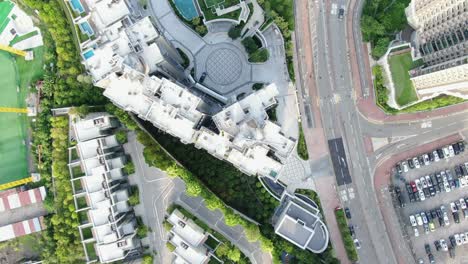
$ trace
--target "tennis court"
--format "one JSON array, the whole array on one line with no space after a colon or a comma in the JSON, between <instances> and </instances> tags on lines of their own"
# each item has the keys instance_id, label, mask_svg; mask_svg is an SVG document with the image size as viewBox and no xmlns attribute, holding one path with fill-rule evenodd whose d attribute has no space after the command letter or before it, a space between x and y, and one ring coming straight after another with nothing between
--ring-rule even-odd
<instances>
[{"instance_id":1,"label":"tennis court","mask_svg":"<svg viewBox=\"0 0 468 264\"><path fill-rule=\"evenodd\" d=\"M13 113L0 113L0 143L0 184L1 184L28 177L27 150L25 145L27 117L23 114ZM0 96L0 106L5 107L25 107L25 92L17 93L17 85L19 78L15 62L12 56L4 51L0 51L0 77L0 92L2 96Z\"/></svg>"}]
</instances>

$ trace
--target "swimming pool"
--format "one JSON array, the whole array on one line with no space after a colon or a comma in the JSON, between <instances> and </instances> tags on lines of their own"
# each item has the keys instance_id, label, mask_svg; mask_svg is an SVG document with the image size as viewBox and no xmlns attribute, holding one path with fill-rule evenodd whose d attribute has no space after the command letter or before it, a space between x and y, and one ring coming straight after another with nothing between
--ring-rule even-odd
<instances>
[{"instance_id":1,"label":"swimming pool","mask_svg":"<svg viewBox=\"0 0 468 264\"><path fill-rule=\"evenodd\" d=\"M94 56L94 52L93 50L89 50L87 51L82 54L83 56L86 60Z\"/></svg>"},{"instance_id":2,"label":"swimming pool","mask_svg":"<svg viewBox=\"0 0 468 264\"><path fill-rule=\"evenodd\" d=\"M80 24L79 25L79 26L82 32L86 34L90 37L90 36L94 35L94 31L93 30L88 22L84 22Z\"/></svg>"},{"instance_id":3,"label":"swimming pool","mask_svg":"<svg viewBox=\"0 0 468 264\"><path fill-rule=\"evenodd\" d=\"M186 20L190 21L195 18L200 16L194 2L194 0L173 0L175 4L177 9L182 15Z\"/></svg>"},{"instance_id":4,"label":"swimming pool","mask_svg":"<svg viewBox=\"0 0 468 264\"><path fill-rule=\"evenodd\" d=\"M80 14L84 12L84 8L80 0L70 0L71 5L74 10Z\"/></svg>"}]
</instances>

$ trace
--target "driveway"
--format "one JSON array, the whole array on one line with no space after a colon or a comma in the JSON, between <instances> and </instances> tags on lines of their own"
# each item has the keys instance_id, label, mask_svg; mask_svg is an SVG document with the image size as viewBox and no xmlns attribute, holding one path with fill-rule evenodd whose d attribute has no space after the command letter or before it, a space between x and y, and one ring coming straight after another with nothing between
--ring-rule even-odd
<instances>
[{"instance_id":1,"label":"driveway","mask_svg":"<svg viewBox=\"0 0 468 264\"><path fill-rule=\"evenodd\" d=\"M128 142L124 146L126 152L130 155L135 166L135 174L129 176L130 183L138 185L140 192L140 203L135 209L136 214L142 216L143 221L147 226L151 228L152 232L149 236L149 245L158 253L155 257L157 263L172 263L172 253L166 248L167 234L162 224L167 208L173 203L177 203L206 223L212 228L222 234L230 241L234 244L254 263L272 263L271 255L263 252L258 242L252 243L247 241L242 226L230 227L224 224L223 214L219 211L210 211L204 204L202 198L198 197L190 197L185 194L185 183L179 178L171 178L162 171L154 167L150 167L145 161L143 155L143 147L136 139L136 135L132 132L128 134Z\"/></svg>"},{"instance_id":2,"label":"driveway","mask_svg":"<svg viewBox=\"0 0 468 264\"><path fill-rule=\"evenodd\" d=\"M177 16L172 9L172 8L167 0L150 0L150 7L158 23L159 28L162 32L165 38L172 42L174 42L184 47L188 50L194 55L206 44L204 40L197 34L185 25Z\"/></svg>"}]
</instances>

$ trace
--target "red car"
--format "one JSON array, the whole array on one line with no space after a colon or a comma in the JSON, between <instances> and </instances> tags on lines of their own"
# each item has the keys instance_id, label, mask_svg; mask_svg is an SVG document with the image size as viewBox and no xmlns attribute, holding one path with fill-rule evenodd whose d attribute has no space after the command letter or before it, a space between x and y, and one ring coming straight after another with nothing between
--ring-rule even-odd
<instances>
[{"instance_id":1,"label":"red car","mask_svg":"<svg viewBox=\"0 0 468 264\"><path fill-rule=\"evenodd\" d=\"M414 181L411 181L410 184L413 190L413 192L417 192L418 191L416 185Z\"/></svg>"}]
</instances>

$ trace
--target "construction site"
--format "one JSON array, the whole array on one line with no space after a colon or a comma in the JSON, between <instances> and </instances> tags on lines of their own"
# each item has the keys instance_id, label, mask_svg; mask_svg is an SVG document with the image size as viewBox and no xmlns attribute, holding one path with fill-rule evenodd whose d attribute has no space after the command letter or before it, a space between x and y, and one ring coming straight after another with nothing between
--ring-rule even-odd
<instances>
[{"instance_id":1,"label":"construction site","mask_svg":"<svg viewBox=\"0 0 468 264\"><path fill-rule=\"evenodd\" d=\"M40 31L27 14L10 1L1 1L0 6L0 76L0 88L2 96L0 98L0 150L0 190L7 189L27 183L33 180L31 176L30 139L30 122L34 121L40 96L40 90L36 90L36 82L42 78L43 72L43 60L44 48Z\"/></svg>"}]
</instances>

